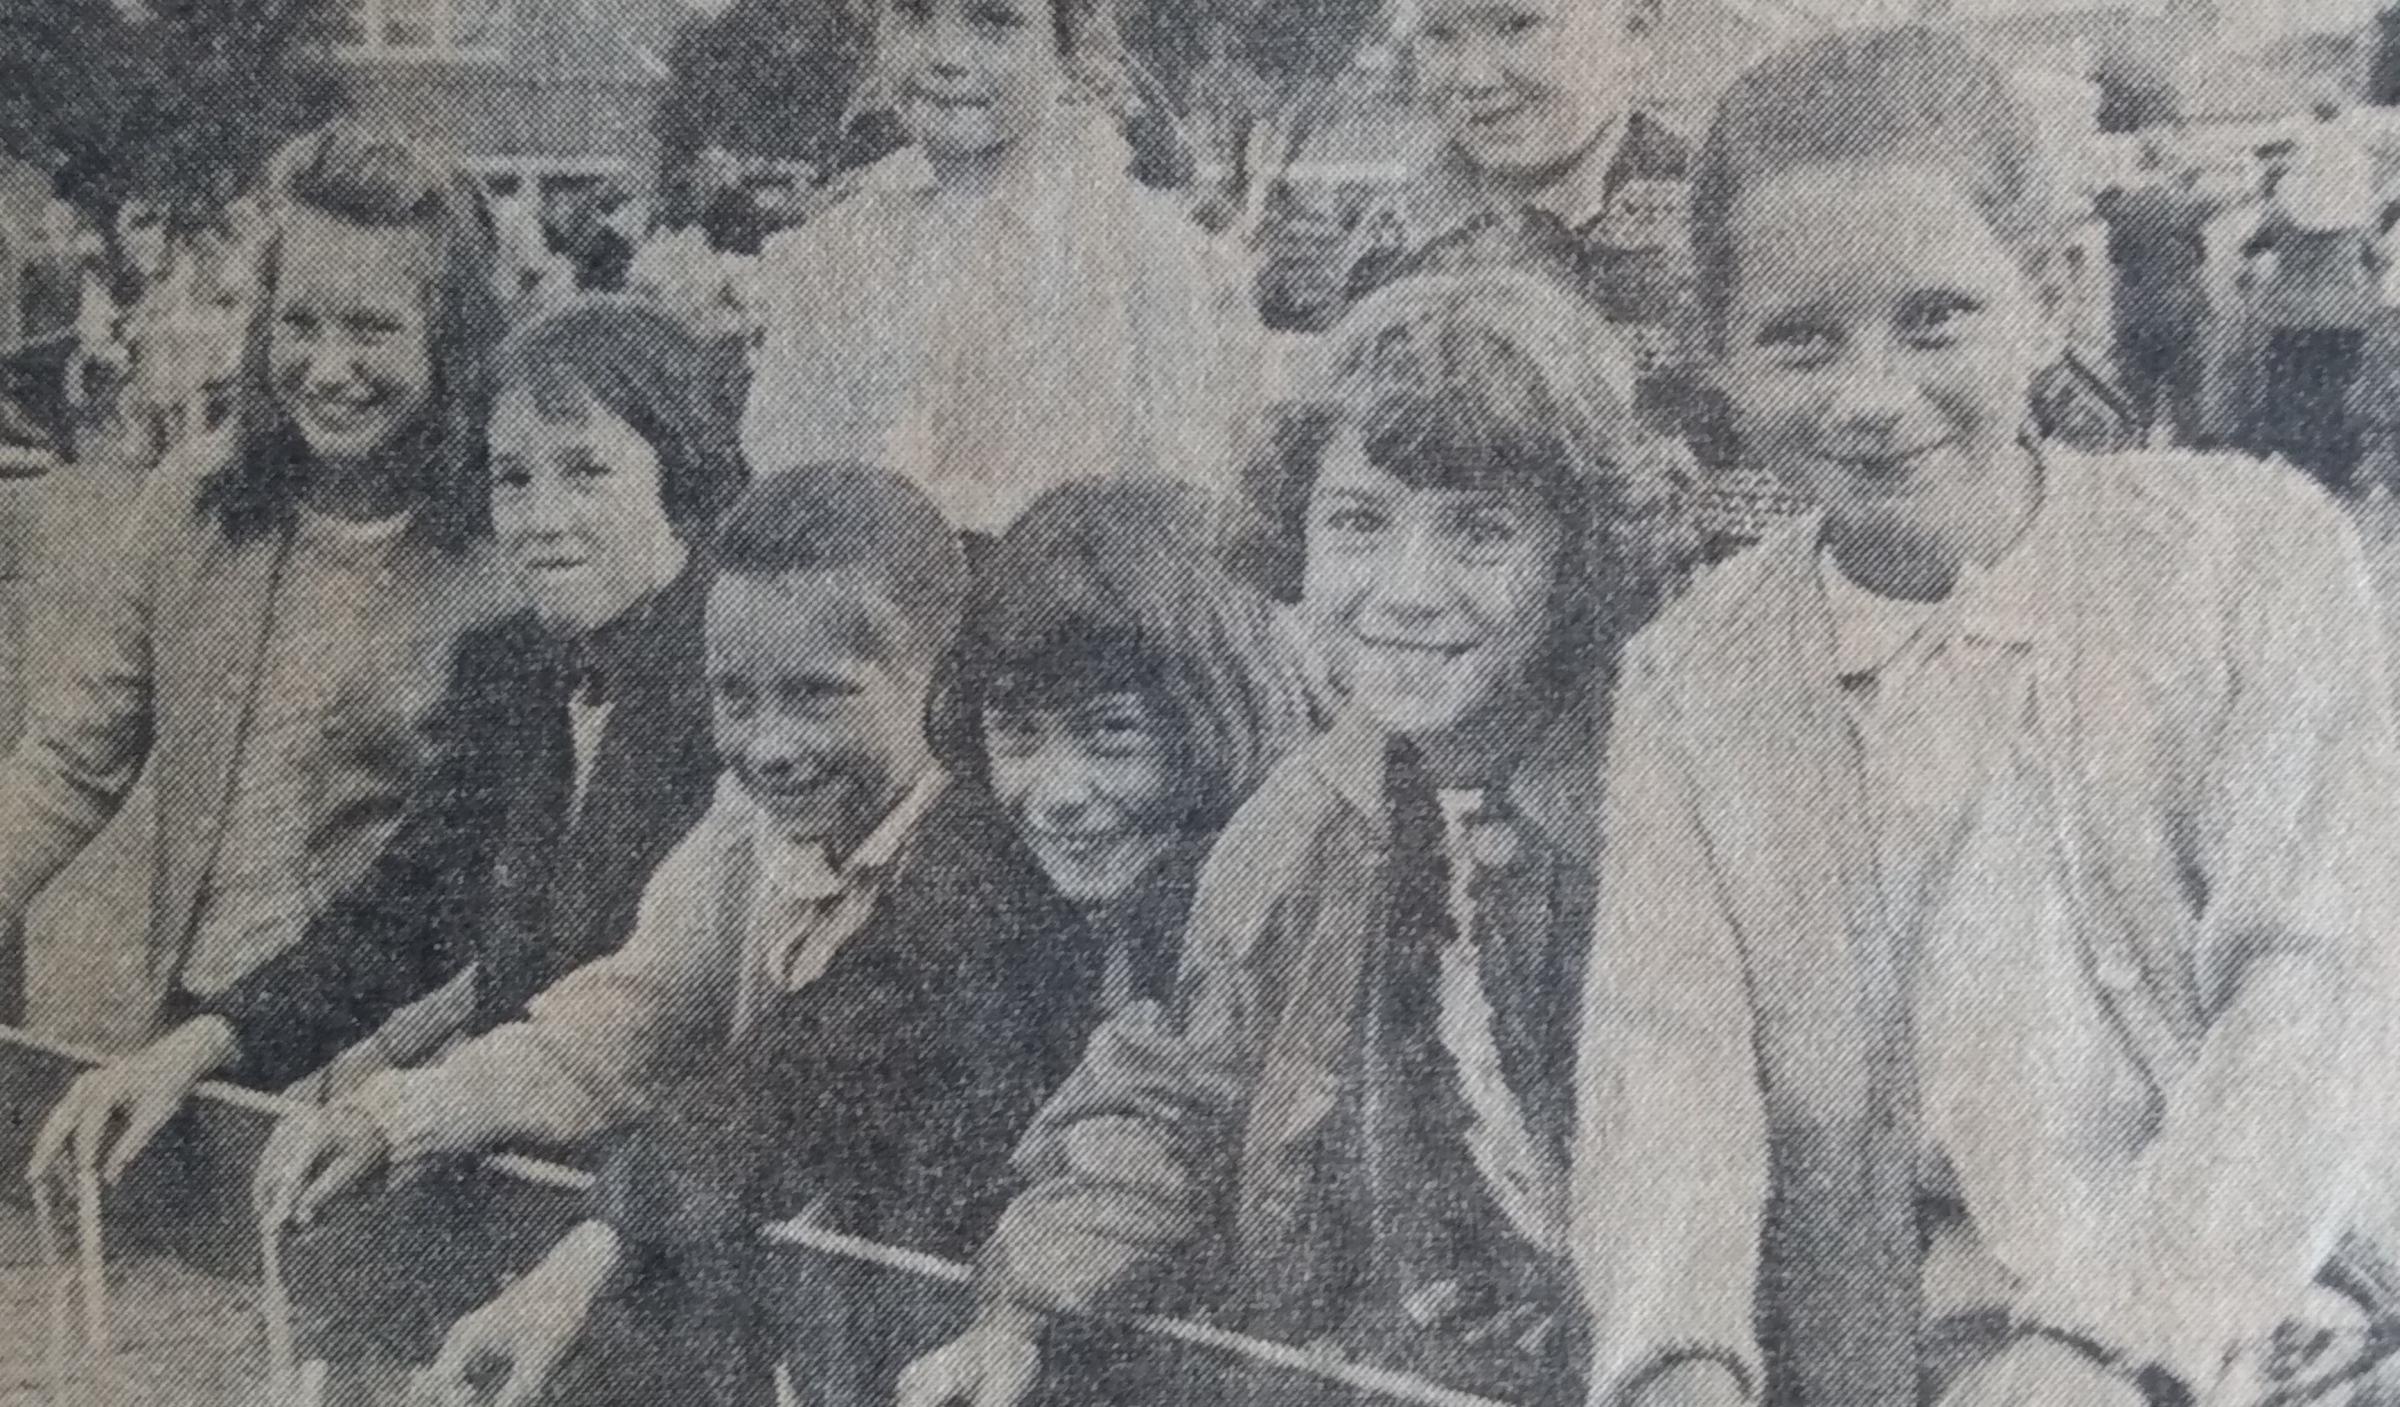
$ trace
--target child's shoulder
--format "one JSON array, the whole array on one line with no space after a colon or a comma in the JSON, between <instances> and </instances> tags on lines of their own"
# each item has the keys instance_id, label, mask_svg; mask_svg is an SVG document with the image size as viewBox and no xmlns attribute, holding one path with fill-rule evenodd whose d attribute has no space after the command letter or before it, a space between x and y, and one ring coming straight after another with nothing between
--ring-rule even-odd
<instances>
[{"instance_id":1,"label":"child's shoulder","mask_svg":"<svg viewBox=\"0 0 2400 1407\"><path fill-rule=\"evenodd\" d=\"M2063 460L2062 466L2087 477L2098 519L2177 551L2247 559L2272 559L2280 570L2290 567L2289 554L2339 542L2347 527L2343 512L2315 481L2286 465L2239 456L2193 452L2141 451Z\"/></svg>"},{"instance_id":2,"label":"child's shoulder","mask_svg":"<svg viewBox=\"0 0 2400 1407\"><path fill-rule=\"evenodd\" d=\"M1337 726L1306 741L1278 762L1227 822L1212 847L1204 873L1243 887L1263 891L1282 891L1302 882L1302 872L1321 856L1325 836L1345 827L1359 835L1372 835L1381 827L1382 755L1381 742L1361 728Z\"/></svg>"},{"instance_id":3,"label":"child's shoulder","mask_svg":"<svg viewBox=\"0 0 2400 1407\"><path fill-rule=\"evenodd\" d=\"M1795 577L1813 569L1814 543L1821 522L1815 513L1792 516L1774 525L1761 540L1700 572L1686 589L1667 603L1629 646L1629 670L1653 669L1690 654L1694 646L1716 639L1767 601L1796 584Z\"/></svg>"}]
</instances>

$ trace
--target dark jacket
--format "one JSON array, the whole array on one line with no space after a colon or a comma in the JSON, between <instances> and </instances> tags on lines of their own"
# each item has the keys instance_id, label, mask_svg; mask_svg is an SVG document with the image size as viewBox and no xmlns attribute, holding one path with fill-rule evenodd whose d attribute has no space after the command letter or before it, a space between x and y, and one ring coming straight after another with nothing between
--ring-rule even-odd
<instances>
[{"instance_id":1,"label":"dark jacket","mask_svg":"<svg viewBox=\"0 0 2400 1407\"><path fill-rule=\"evenodd\" d=\"M716 774L703 663L704 581L689 573L579 646L559 640L530 615L517 615L469 636L461 646L454 689L435 720L443 750L436 805L404 826L367 880L314 923L306 940L203 1007L234 1025L241 1052L230 1079L268 1088L286 1085L377 1030L385 1018L471 963L478 969L470 1035L505 1020L554 979L617 946L631 928L644 884L653 868L708 808ZM587 665L603 675L611 710L579 809L573 808L574 746L568 703Z\"/></svg>"},{"instance_id":2,"label":"dark jacket","mask_svg":"<svg viewBox=\"0 0 2400 1407\"><path fill-rule=\"evenodd\" d=\"M598 1211L656 1272L697 1276L687 1293L722 1298L726 1311L707 1315L714 1334L751 1336L709 1356L750 1353L770 1362L795 1332L816 1345L842 1344L841 1362L816 1375L827 1392L872 1398L906 1353L932 1345L911 1287L860 1281L818 1302L848 1324L800 1323L793 1277L807 1278L804 1258L752 1254L757 1227L802 1214L849 1233L936 1254L962 1257L991 1229L1014 1187L1008 1160L1026 1124L1081 1057L1085 1040L1101 1021L1105 956L1119 944L1130 959L1137 997L1162 994L1190 900L1199 842L1151 884L1117 933L1104 936L1055 893L986 792L957 784L929 812L873 914L817 981L763 1014L724 1062L658 1102L663 1114L621 1142L602 1172Z\"/></svg>"},{"instance_id":3,"label":"dark jacket","mask_svg":"<svg viewBox=\"0 0 2400 1407\"><path fill-rule=\"evenodd\" d=\"M1173 1020L1138 1011L1108 1023L1025 1137L1016 1162L1032 1185L1014 1201L978 1261L985 1296L1041 1310L1207 1308L1244 1331L1299 1344L1344 1334L1366 1291L1356 1253L1359 1142L1369 997L1391 965L1399 919L1423 891L1429 857L1402 841L1384 740L1351 720L1287 760L1237 813L1207 861L1181 958ZM1562 1158L1571 1126L1572 1020L1594 898L1592 758L1600 752L1596 722L1571 714L1525 759L1503 786L1551 861L1503 891L1512 914L1485 958L1499 1064L1537 1143ZM1234 1400L1230 1382L1183 1400Z\"/></svg>"}]
</instances>

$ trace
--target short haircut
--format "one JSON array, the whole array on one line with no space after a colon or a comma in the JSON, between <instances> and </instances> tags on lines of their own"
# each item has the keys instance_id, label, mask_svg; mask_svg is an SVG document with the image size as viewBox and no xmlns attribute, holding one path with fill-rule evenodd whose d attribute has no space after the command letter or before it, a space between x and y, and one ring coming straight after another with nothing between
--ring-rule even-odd
<instances>
[{"instance_id":1,"label":"short haircut","mask_svg":"<svg viewBox=\"0 0 2400 1407\"><path fill-rule=\"evenodd\" d=\"M817 462L767 475L751 486L729 509L718 529L711 564L716 574L755 577L852 571L874 578L917 637L909 644L930 654L946 649L956 632L968 590L968 569L957 533L921 489L894 473L858 462Z\"/></svg>"},{"instance_id":2,"label":"short haircut","mask_svg":"<svg viewBox=\"0 0 2400 1407\"><path fill-rule=\"evenodd\" d=\"M2000 66L1957 35L1922 26L1903 25L1834 30L1778 52L1741 74L1723 96L1695 167L1691 198L1691 236L1702 310L1710 336L1721 339L1736 277L1730 227L1733 211L1748 190L1778 176L1833 164L1898 162L1933 165L1954 175L1996 235L2037 276L2059 242L2065 202L2039 125L2011 78Z\"/></svg>"},{"instance_id":3,"label":"short haircut","mask_svg":"<svg viewBox=\"0 0 2400 1407\"><path fill-rule=\"evenodd\" d=\"M1636 421L1633 356L1599 312L1543 278L1521 272L1485 271L1405 277L1360 302L1337 326L1302 398L1275 409L1243 472L1251 530L1234 548L1235 560L1270 596L1296 602L1304 568L1307 507L1325 451L1344 432L1357 435L1370 462L1412 487L1479 488L1519 482L1533 486L1568 525L1573 581L1565 584L1569 611L1579 617L1577 649L1609 654L1680 584L1696 556L1687 461Z\"/></svg>"},{"instance_id":4,"label":"short haircut","mask_svg":"<svg viewBox=\"0 0 2400 1407\"><path fill-rule=\"evenodd\" d=\"M1141 692L1162 706L1179 732L1188 764L1186 825L1217 829L1311 726L1307 681L1264 596L1230 576L1217 556L1222 504L1197 486L1147 475L1066 484L1039 497L995 544L980 566L974 597L930 709L929 733L937 756L955 776L981 780L988 775L981 727L987 707L1061 705L1109 691Z\"/></svg>"},{"instance_id":5,"label":"short haircut","mask_svg":"<svg viewBox=\"0 0 2400 1407\"><path fill-rule=\"evenodd\" d=\"M580 417L589 400L632 427L658 456L661 505L671 525L686 542L703 546L718 518L742 490L748 478L738 446L738 405L731 388L730 368L718 352L656 306L623 296L589 295L572 300L530 321L507 340L494 358L495 394L523 390L543 417L556 421Z\"/></svg>"}]
</instances>

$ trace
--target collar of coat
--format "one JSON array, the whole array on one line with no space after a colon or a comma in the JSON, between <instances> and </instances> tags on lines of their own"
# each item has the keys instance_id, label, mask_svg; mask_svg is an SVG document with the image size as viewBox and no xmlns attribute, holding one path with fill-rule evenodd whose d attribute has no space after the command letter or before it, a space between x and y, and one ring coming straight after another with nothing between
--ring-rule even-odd
<instances>
[{"instance_id":1,"label":"collar of coat","mask_svg":"<svg viewBox=\"0 0 2400 1407\"><path fill-rule=\"evenodd\" d=\"M1684 182L1689 178L1689 149L1684 140L1653 116L1632 110L1610 125L1561 178L1543 191L1533 203L1559 217L1571 230L1586 231L1600 223L1621 189L1633 181ZM1394 211L1412 247L1426 243L1493 211L1496 196L1484 176L1447 143L1401 194Z\"/></svg>"},{"instance_id":2,"label":"collar of coat","mask_svg":"<svg viewBox=\"0 0 2400 1407\"><path fill-rule=\"evenodd\" d=\"M1564 705L1497 784L1495 789L1560 853L1589 861L1597 844L1601 738L1597 704L1586 698ZM1305 748L1302 755L1319 780L1379 837L1388 838L1392 822L1387 791L1390 737L1355 710L1346 710L1331 729Z\"/></svg>"}]
</instances>

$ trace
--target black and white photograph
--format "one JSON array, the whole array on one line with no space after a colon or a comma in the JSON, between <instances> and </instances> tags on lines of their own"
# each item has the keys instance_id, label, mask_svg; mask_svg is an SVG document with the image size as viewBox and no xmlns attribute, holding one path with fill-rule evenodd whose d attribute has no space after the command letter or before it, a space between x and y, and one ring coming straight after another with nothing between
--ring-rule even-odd
<instances>
[{"instance_id":1,"label":"black and white photograph","mask_svg":"<svg viewBox=\"0 0 2400 1407\"><path fill-rule=\"evenodd\" d=\"M2400 1407L2400 4L2390 0L0 0L0 1407Z\"/></svg>"}]
</instances>

